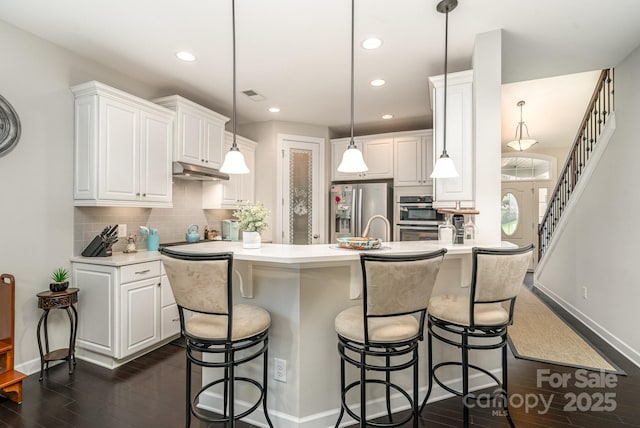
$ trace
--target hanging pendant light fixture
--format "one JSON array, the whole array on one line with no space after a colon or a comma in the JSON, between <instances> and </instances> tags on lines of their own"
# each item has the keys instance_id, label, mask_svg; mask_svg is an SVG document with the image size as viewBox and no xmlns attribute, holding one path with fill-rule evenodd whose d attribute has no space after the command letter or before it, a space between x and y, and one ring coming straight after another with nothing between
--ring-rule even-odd
<instances>
[{"instance_id":1,"label":"hanging pendant light fixture","mask_svg":"<svg viewBox=\"0 0 640 428\"><path fill-rule=\"evenodd\" d=\"M354 0L352 0L351 5L351 122L350 141L349 145L345 151L341 162L337 169L339 172L352 173L364 172L368 170L363 158L362 152L356 147L354 140Z\"/></svg>"},{"instance_id":2,"label":"hanging pendant light fixture","mask_svg":"<svg viewBox=\"0 0 640 428\"><path fill-rule=\"evenodd\" d=\"M448 13L456 8L458 3L457 0L442 0L437 6L437 11L441 13L445 13L445 39L444 84L444 97L443 120L443 150L440 157L435 164L434 169L430 177L433 178L450 178L459 176L452 159L448 155L446 149L447 121L447 78L448 56Z\"/></svg>"},{"instance_id":3,"label":"hanging pendant light fixture","mask_svg":"<svg viewBox=\"0 0 640 428\"><path fill-rule=\"evenodd\" d=\"M520 107L520 121L516 128L516 132L514 140L506 144L514 150L520 151L524 151L528 149L532 146L538 143L535 139L531 139L529 135L528 128L524 122L522 116L522 108L526 102L521 100L517 104L518 107ZM527 138L523 138L522 132L524 127L526 130Z\"/></svg>"},{"instance_id":4,"label":"hanging pendant light fixture","mask_svg":"<svg viewBox=\"0 0 640 428\"><path fill-rule=\"evenodd\" d=\"M232 125L233 130L232 131L233 135L232 146L225 156L224 162L220 168L221 172L229 174L248 174L250 171L246 164L244 157L237 146L236 137L237 131L236 108L236 50L235 27L235 0L232 0L232 24L233 78Z\"/></svg>"}]
</instances>

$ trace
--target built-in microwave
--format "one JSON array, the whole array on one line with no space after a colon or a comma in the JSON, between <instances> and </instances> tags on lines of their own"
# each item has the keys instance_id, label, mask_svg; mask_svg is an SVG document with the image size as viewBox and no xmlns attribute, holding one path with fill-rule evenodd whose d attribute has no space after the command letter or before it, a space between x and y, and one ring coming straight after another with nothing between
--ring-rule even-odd
<instances>
[{"instance_id":1,"label":"built-in microwave","mask_svg":"<svg viewBox=\"0 0 640 428\"><path fill-rule=\"evenodd\" d=\"M433 206L433 200L431 196L400 196L398 204L398 225L416 225L425 224L436 225L444 221L444 214L438 213L436 209Z\"/></svg>"}]
</instances>

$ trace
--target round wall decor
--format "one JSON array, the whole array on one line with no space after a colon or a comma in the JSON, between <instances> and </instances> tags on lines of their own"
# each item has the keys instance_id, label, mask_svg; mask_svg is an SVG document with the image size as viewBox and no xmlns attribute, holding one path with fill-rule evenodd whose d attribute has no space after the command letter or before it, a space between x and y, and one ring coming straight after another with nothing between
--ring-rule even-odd
<instances>
[{"instance_id":1,"label":"round wall decor","mask_svg":"<svg viewBox=\"0 0 640 428\"><path fill-rule=\"evenodd\" d=\"M8 101L0 95L0 157L4 156L14 148L20 138L21 130L21 126L19 118L16 112Z\"/></svg>"}]
</instances>

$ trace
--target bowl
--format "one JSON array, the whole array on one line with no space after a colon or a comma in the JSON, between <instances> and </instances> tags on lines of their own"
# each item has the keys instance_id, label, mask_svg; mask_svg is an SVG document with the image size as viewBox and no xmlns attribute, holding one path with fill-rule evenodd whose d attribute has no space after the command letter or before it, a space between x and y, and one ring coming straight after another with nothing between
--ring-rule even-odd
<instances>
[{"instance_id":1,"label":"bowl","mask_svg":"<svg viewBox=\"0 0 640 428\"><path fill-rule=\"evenodd\" d=\"M341 248L359 250L368 250L377 249L381 247L382 243L382 239L378 238L366 237L343 237L337 239L338 245Z\"/></svg>"}]
</instances>

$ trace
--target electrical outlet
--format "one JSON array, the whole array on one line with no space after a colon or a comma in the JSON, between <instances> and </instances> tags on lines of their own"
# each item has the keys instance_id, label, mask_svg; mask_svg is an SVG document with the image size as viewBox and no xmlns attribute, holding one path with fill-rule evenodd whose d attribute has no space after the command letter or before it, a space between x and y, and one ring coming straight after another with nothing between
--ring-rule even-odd
<instances>
[{"instance_id":1,"label":"electrical outlet","mask_svg":"<svg viewBox=\"0 0 640 428\"><path fill-rule=\"evenodd\" d=\"M583 287L583 298L586 299L588 298L588 291L587 287Z\"/></svg>"},{"instance_id":2,"label":"electrical outlet","mask_svg":"<svg viewBox=\"0 0 640 428\"><path fill-rule=\"evenodd\" d=\"M282 382L286 382L286 367L287 361L283 359L275 358L274 359L274 372L273 376L274 380Z\"/></svg>"},{"instance_id":3,"label":"electrical outlet","mask_svg":"<svg viewBox=\"0 0 640 428\"><path fill-rule=\"evenodd\" d=\"M127 237L127 224L119 224L118 227L118 237Z\"/></svg>"}]
</instances>

